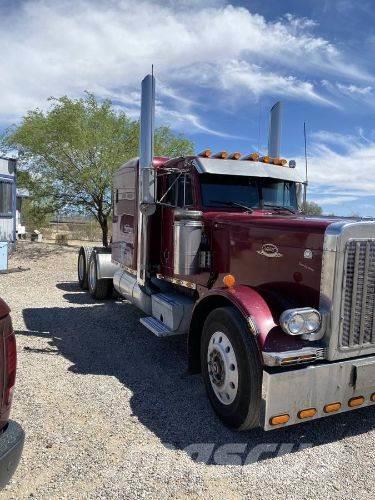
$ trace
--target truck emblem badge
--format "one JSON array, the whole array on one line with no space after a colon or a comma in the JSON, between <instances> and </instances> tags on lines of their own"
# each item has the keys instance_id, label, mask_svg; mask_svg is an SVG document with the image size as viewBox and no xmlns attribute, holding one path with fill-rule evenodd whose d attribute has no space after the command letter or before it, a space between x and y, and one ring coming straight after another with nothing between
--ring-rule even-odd
<instances>
[{"instance_id":1,"label":"truck emblem badge","mask_svg":"<svg viewBox=\"0 0 375 500\"><path fill-rule=\"evenodd\" d=\"M307 248L304 252L304 258L307 259L312 259L313 255L312 250L308 249Z\"/></svg>"},{"instance_id":2,"label":"truck emblem badge","mask_svg":"<svg viewBox=\"0 0 375 500\"><path fill-rule=\"evenodd\" d=\"M271 258L278 258L282 257L282 255L279 251L277 246L273 244L269 243L267 243L262 245L262 249L257 251L258 254Z\"/></svg>"}]
</instances>

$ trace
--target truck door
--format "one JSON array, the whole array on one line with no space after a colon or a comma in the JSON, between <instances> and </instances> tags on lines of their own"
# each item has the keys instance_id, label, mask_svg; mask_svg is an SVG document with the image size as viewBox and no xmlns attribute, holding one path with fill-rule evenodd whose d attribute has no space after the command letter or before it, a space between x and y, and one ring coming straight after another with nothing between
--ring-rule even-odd
<instances>
[{"instance_id":1,"label":"truck door","mask_svg":"<svg viewBox=\"0 0 375 500\"><path fill-rule=\"evenodd\" d=\"M174 246L173 241L173 234L174 212L176 208L193 208L194 204L192 182L192 177L190 172L180 172L176 171L165 176L165 189L167 193L163 202L161 213L162 220L161 225L161 252L160 256L161 268L161 273L165 276L173 276L174 272L173 265Z\"/></svg>"}]
</instances>

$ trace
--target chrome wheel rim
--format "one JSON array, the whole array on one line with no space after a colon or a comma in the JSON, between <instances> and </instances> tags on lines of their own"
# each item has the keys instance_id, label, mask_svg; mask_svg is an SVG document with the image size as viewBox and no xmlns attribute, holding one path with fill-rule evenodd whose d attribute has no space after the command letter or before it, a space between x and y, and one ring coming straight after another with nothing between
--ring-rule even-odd
<instances>
[{"instance_id":1,"label":"chrome wheel rim","mask_svg":"<svg viewBox=\"0 0 375 500\"><path fill-rule=\"evenodd\" d=\"M84 275L85 259L83 254L80 254L78 264L78 272L79 280L82 281L84 280Z\"/></svg>"},{"instance_id":2,"label":"chrome wheel rim","mask_svg":"<svg viewBox=\"0 0 375 500\"><path fill-rule=\"evenodd\" d=\"M225 405L230 405L236 397L238 390L238 368L236 356L232 345L228 337L222 332L217 331L211 336L208 347L207 355L208 373L212 388L216 396L221 403Z\"/></svg>"},{"instance_id":3,"label":"chrome wheel rim","mask_svg":"<svg viewBox=\"0 0 375 500\"><path fill-rule=\"evenodd\" d=\"M93 260L91 260L89 265L89 269L88 278L90 290L94 290L95 288L96 280L96 276L95 261Z\"/></svg>"}]
</instances>

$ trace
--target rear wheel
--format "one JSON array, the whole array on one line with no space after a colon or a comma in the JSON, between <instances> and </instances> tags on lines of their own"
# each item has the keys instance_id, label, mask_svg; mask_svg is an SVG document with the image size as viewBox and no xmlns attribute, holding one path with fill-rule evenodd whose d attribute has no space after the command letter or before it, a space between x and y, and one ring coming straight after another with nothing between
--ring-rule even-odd
<instances>
[{"instance_id":1,"label":"rear wheel","mask_svg":"<svg viewBox=\"0 0 375 500\"><path fill-rule=\"evenodd\" d=\"M233 307L224 307L213 310L208 316L204 325L201 343L201 360L202 372L208 396L215 411L222 421L228 426L238 430L246 430L258 426L261 397L262 369L258 347L254 338L240 313Z\"/></svg>"},{"instance_id":2,"label":"rear wheel","mask_svg":"<svg viewBox=\"0 0 375 500\"><path fill-rule=\"evenodd\" d=\"M79 284L82 289L88 289L88 279L87 272L86 257L85 252L83 248L81 248L79 252L78 259L78 278Z\"/></svg>"},{"instance_id":3,"label":"rear wheel","mask_svg":"<svg viewBox=\"0 0 375 500\"><path fill-rule=\"evenodd\" d=\"M94 250L90 257L88 269L88 286L90 295L95 299L100 300L108 298L112 296L113 287L113 283L112 279L98 279L97 272L97 254Z\"/></svg>"}]
</instances>

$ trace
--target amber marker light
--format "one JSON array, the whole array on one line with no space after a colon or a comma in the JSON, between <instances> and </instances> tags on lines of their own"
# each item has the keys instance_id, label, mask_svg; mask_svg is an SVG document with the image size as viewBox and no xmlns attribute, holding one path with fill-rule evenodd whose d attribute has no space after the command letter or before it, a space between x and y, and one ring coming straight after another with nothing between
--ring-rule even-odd
<instances>
[{"instance_id":1,"label":"amber marker light","mask_svg":"<svg viewBox=\"0 0 375 500\"><path fill-rule=\"evenodd\" d=\"M362 405L364 402L364 397L362 396L357 396L359 397L354 397L349 400L348 402L348 406L351 407L356 407Z\"/></svg>"},{"instance_id":2,"label":"amber marker light","mask_svg":"<svg viewBox=\"0 0 375 500\"><path fill-rule=\"evenodd\" d=\"M212 156L212 158L223 159L227 159L228 157L228 153L225 151L221 151L217 153Z\"/></svg>"},{"instance_id":3,"label":"amber marker light","mask_svg":"<svg viewBox=\"0 0 375 500\"><path fill-rule=\"evenodd\" d=\"M314 408L308 408L310 409L301 410L298 414L298 418L301 419L310 418L315 416L317 412L318 411Z\"/></svg>"},{"instance_id":4,"label":"amber marker light","mask_svg":"<svg viewBox=\"0 0 375 500\"><path fill-rule=\"evenodd\" d=\"M287 160L285 159L277 158L275 158L274 157L273 162L274 165L283 166L287 164Z\"/></svg>"},{"instance_id":5,"label":"amber marker light","mask_svg":"<svg viewBox=\"0 0 375 500\"><path fill-rule=\"evenodd\" d=\"M240 152L235 152L231 154L229 154L228 159L237 160L239 160L241 157L242 156Z\"/></svg>"},{"instance_id":6,"label":"amber marker light","mask_svg":"<svg viewBox=\"0 0 375 500\"><path fill-rule=\"evenodd\" d=\"M209 149L207 149L198 154L199 157L203 157L207 158L211 157L211 150Z\"/></svg>"},{"instance_id":7,"label":"amber marker light","mask_svg":"<svg viewBox=\"0 0 375 500\"><path fill-rule=\"evenodd\" d=\"M371 401L374 402L375 402L375 393L373 393L370 398Z\"/></svg>"},{"instance_id":8,"label":"amber marker light","mask_svg":"<svg viewBox=\"0 0 375 500\"><path fill-rule=\"evenodd\" d=\"M271 162L271 158L269 156L266 156L262 157L258 160L265 163L269 163Z\"/></svg>"},{"instance_id":9,"label":"amber marker light","mask_svg":"<svg viewBox=\"0 0 375 500\"><path fill-rule=\"evenodd\" d=\"M230 274L224 276L223 281L224 285L229 288L232 288L235 284L236 281L234 276Z\"/></svg>"},{"instance_id":10,"label":"amber marker light","mask_svg":"<svg viewBox=\"0 0 375 500\"><path fill-rule=\"evenodd\" d=\"M258 161L259 159L259 154L255 152L252 153L241 157L241 160L250 161Z\"/></svg>"},{"instance_id":11,"label":"amber marker light","mask_svg":"<svg viewBox=\"0 0 375 500\"><path fill-rule=\"evenodd\" d=\"M269 421L270 425L280 425L285 424L289 421L290 417L288 414L284 414L282 415L271 417Z\"/></svg>"},{"instance_id":12,"label":"amber marker light","mask_svg":"<svg viewBox=\"0 0 375 500\"><path fill-rule=\"evenodd\" d=\"M331 403L324 406L324 412L327 413L332 413L340 410L341 408L341 403L339 402L334 402L336 403Z\"/></svg>"}]
</instances>

